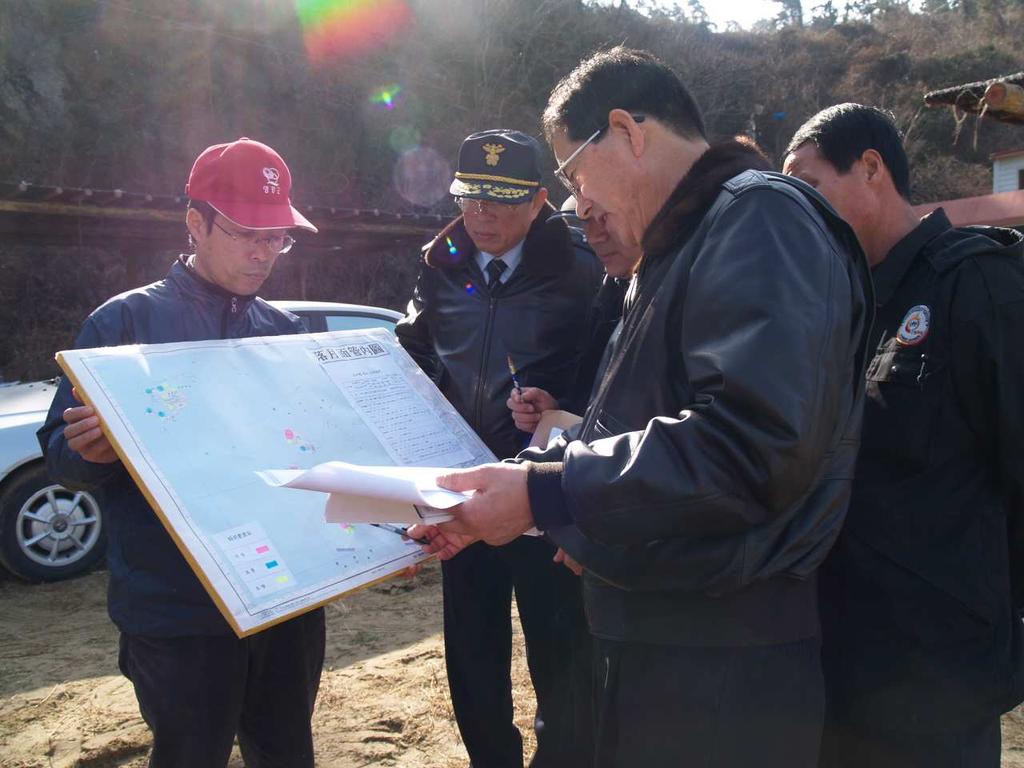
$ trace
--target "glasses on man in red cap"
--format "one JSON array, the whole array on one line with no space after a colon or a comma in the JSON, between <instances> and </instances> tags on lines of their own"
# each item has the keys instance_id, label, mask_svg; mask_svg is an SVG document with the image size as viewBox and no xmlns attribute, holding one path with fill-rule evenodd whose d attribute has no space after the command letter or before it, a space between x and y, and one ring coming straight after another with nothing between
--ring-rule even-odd
<instances>
[{"instance_id":1,"label":"glasses on man in red cap","mask_svg":"<svg viewBox=\"0 0 1024 768\"><path fill-rule=\"evenodd\" d=\"M221 215L239 227L256 230L280 229L298 227L317 233L317 229L290 202L291 174L282 157L271 146L243 137L234 142L212 146L203 151L195 161L184 192L191 200L205 202Z\"/></svg>"},{"instance_id":2,"label":"glasses on man in red cap","mask_svg":"<svg viewBox=\"0 0 1024 768\"><path fill-rule=\"evenodd\" d=\"M279 234L264 236L259 236L255 231L233 232L225 228L214 219L211 223L233 241L248 247L263 248L280 255L287 253L295 243L294 238L287 234Z\"/></svg>"}]
</instances>

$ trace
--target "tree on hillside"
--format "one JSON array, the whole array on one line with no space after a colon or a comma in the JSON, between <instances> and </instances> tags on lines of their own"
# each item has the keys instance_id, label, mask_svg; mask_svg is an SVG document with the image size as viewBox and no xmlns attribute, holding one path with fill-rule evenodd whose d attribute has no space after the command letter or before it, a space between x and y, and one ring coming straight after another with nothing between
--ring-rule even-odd
<instances>
[{"instance_id":1,"label":"tree on hillside","mask_svg":"<svg viewBox=\"0 0 1024 768\"><path fill-rule=\"evenodd\" d=\"M781 28L790 26L803 27L803 10L801 0L772 0L781 7L776 19L776 24Z\"/></svg>"}]
</instances>

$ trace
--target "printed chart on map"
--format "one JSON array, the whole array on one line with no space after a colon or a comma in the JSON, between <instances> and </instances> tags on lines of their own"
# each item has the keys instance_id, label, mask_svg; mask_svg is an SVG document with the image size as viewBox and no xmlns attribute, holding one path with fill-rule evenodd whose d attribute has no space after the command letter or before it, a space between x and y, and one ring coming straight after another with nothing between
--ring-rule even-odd
<instances>
[{"instance_id":1,"label":"printed chart on map","mask_svg":"<svg viewBox=\"0 0 1024 768\"><path fill-rule=\"evenodd\" d=\"M257 473L270 468L306 470L330 460L375 466L465 467L496 459L386 329L375 329L315 334L61 351L57 360L87 400L98 411L121 458L225 616L241 637L401 570L423 558L418 547L385 526L335 523L325 519L325 495L316 492L269 487Z\"/></svg>"}]
</instances>

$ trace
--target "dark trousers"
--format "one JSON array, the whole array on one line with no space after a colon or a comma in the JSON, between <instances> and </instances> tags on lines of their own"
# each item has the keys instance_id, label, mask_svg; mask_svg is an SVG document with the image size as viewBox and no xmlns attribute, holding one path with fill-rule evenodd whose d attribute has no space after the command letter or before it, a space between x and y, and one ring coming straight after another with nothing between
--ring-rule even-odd
<instances>
[{"instance_id":1,"label":"dark trousers","mask_svg":"<svg viewBox=\"0 0 1024 768\"><path fill-rule=\"evenodd\" d=\"M817 639L773 646L698 648L620 642L598 639L595 644L596 768L792 768L812 768L816 765L824 708L824 695Z\"/></svg>"},{"instance_id":2,"label":"dark trousers","mask_svg":"<svg viewBox=\"0 0 1024 768\"><path fill-rule=\"evenodd\" d=\"M1000 719L996 716L982 723L967 727L954 723L936 724L935 732L930 734L911 733L899 730L899 723L856 724L831 717L826 718L819 768L999 768L1001 759L1001 742Z\"/></svg>"},{"instance_id":3,"label":"dark trousers","mask_svg":"<svg viewBox=\"0 0 1024 768\"><path fill-rule=\"evenodd\" d=\"M193 636L173 638L157 638L121 633L119 668L133 684L141 713L153 733L153 747L150 757L150 768L225 768L236 733L247 768L310 768L314 767L311 719L323 664L325 645L324 611L318 609L241 640L234 636Z\"/></svg>"},{"instance_id":4,"label":"dark trousers","mask_svg":"<svg viewBox=\"0 0 1024 768\"><path fill-rule=\"evenodd\" d=\"M537 700L535 727L538 747L531 765L535 768L591 766L590 637L586 630L579 579L563 566L552 562L555 549L542 539L524 536L501 548L476 543L442 565L446 662L453 710L473 768L522 768L523 762L522 736L514 724L510 669L512 644L511 599L514 590L525 639L527 661Z\"/></svg>"}]
</instances>

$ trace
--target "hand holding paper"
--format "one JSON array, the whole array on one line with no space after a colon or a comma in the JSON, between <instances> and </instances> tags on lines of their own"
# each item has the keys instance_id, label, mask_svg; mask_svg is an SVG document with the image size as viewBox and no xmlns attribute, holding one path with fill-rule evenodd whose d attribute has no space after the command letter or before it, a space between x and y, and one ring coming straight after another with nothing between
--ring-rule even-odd
<instances>
[{"instance_id":1,"label":"hand holding paper","mask_svg":"<svg viewBox=\"0 0 1024 768\"><path fill-rule=\"evenodd\" d=\"M503 545L532 529L534 525L527 489L527 469L525 465L504 463L485 465L467 470L448 472L436 479L440 487L463 493L472 492L472 497L461 504L448 510L454 519L449 522L439 523L438 528L445 534L451 533L483 540L492 545Z\"/></svg>"},{"instance_id":2,"label":"hand holding paper","mask_svg":"<svg viewBox=\"0 0 1024 768\"><path fill-rule=\"evenodd\" d=\"M256 473L270 486L328 492L327 521L342 523L412 523L424 525L414 537L424 535L432 542L424 548L447 559L475 541L483 540L492 545L503 545L534 528L526 484L526 466L513 464L489 464L466 470L436 468L361 466L335 461L318 465L310 470L266 470Z\"/></svg>"},{"instance_id":3,"label":"hand holding paper","mask_svg":"<svg viewBox=\"0 0 1024 768\"><path fill-rule=\"evenodd\" d=\"M268 485L329 493L325 515L330 523L435 523L453 519L447 510L469 499L471 494L461 493L439 487L435 479L451 471L444 468L362 466L332 460L308 470L265 470L257 473Z\"/></svg>"}]
</instances>

